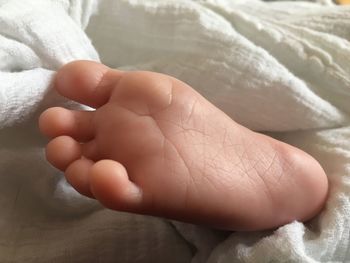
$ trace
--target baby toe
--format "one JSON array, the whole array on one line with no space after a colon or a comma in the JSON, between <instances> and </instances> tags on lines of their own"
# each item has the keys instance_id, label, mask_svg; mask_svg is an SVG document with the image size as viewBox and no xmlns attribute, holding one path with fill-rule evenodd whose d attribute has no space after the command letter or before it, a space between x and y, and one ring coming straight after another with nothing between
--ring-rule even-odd
<instances>
[{"instance_id":1,"label":"baby toe","mask_svg":"<svg viewBox=\"0 0 350 263\"><path fill-rule=\"evenodd\" d=\"M92 107L97 108L106 103L109 99L112 88L114 83L117 82L122 73L116 70L112 70L108 67L99 63L91 61L75 61L66 65L59 70L56 77L55 87L60 94L68 98Z\"/></svg>"}]
</instances>

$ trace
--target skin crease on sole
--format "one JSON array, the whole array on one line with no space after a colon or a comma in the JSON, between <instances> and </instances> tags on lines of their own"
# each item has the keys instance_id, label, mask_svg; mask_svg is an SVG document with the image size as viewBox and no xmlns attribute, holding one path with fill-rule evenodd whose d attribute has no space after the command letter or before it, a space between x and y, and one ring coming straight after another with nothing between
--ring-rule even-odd
<instances>
[{"instance_id":1,"label":"skin crease on sole","mask_svg":"<svg viewBox=\"0 0 350 263\"><path fill-rule=\"evenodd\" d=\"M39 125L41 132L50 138L46 151L48 162L65 173L67 180L80 193L100 201L105 207L115 210L157 216L229 230L241 230L248 231L274 228L295 220L304 221L309 220L320 212L326 200L328 188L327 178L322 168L316 160L303 151L267 136L251 131L235 122L186 84L172 77L152 72L127 72L111 69L99 63L88 61L76 61L68 64L60 69L56 77L55 88L62 96L97 109L93 111L73 111L56 107L48 109L40 116Z\"/></svg>"}]
</instances>

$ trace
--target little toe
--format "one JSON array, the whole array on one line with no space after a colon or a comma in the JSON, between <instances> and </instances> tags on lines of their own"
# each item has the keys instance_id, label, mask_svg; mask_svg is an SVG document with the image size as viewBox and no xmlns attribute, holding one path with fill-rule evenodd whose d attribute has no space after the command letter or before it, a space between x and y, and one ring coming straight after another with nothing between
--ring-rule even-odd
<instances>
[{"instance_id":1,"label":"little toe","mask_svg":"<svg viewBox=\"0 0 350 263\"><path fill-rule=\"evenodd\" d=\"M122 74L121 71L111 69L106 66L96 62L90 61L75 61L66 65L59 70L56 77L55 87L60 94L68 98L92 107L97 108L106 103L109 99L113 84L117 83Z\"/></svg>"},{"instance_id":2,"label":"little toe","mask_svg":"<svg viewBox=\"0 0 350 263\"><path fill-rule=\"evenodd\" d=\"M82 155L81 146L79 143L72 138L68 136L60 136L50 141L46 147L46 157L49 162L55 167L61 170L61 171L65 171L68 166L74 161L80 159Z\"/></svg>"},{"instance_id":3,"label":"little toe","mask_svg":"<svg viewBox=\"0 0 350 263\"><path fill-rule=\"evenodd\" d=\"M88 175L90 170L94 163L90 160L83 158L78 160L77 160L70 164L66 170L65 172L65 176L68 182L80 193L88 197L94 198L94 197L90 189L90 184Z\"/></svg>"},{"instance_id":4,"label":"little toe","mask_svg":"<svg viewBox=\"0 0 350 263\"><path fill-rule=\"evenodd\" d=\"M94 112L92 111L74 111L59 107L56 107L48 109L42 113L39 119L39 128L43 134L47 136L52 138L60 136L65 135L72 137L80 142L84 142L90 140L94 137L94 129L92 123Z\"/></svg>"},{"instance_id":5,"label":"little toe","mask_svg":"<svg viewBox=\"0 0 350 263\"><path fill-rule=\"evenodd\" d=\"M90 181L91 190L96 199L100 201L105 206L114 210L130 212L142 212L142 191L137 185L130 181L126 169L120 163L110 160L103 160L94 164L90 171L89 179Z\"/></svg>"}]
</instances>

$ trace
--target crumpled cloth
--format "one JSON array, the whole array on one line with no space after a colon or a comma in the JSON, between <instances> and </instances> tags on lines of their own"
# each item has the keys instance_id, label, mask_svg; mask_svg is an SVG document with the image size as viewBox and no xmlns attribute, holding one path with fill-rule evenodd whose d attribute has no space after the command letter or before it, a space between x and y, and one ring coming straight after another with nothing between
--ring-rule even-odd
<instances>
[{"instance_id":1,"label":"crumpled cloth","mask_svg":"<svg viewBox=\"0 0 350 263\"><path fill-rule=\"evenodd\" d=\"M39 0L32 1L14 0L0 0L0 258L0 262L203 262L213 263L240 262L340 262L350 260L349 244L350 226L350 102L350 7L337 6L326 0L313 3L309 2L264 2L257 0ZM151 70L169 74L186 82L235 120L251 129L263 132L300 148L312 155L320 162L329 177L330 191L326 206L320 215L307 223L293 222L274 230L259 232L227 232L156 218L116 212L102 208L97 202L81 196L67 184L62 174L47 163L44 157L45 140L38 132L37 119L41 111L51 106L82 107L59 96L52 88L52 80L56 70L66 63L78 59L96 60L115 68Z\"/></svg>"}]
</instances>

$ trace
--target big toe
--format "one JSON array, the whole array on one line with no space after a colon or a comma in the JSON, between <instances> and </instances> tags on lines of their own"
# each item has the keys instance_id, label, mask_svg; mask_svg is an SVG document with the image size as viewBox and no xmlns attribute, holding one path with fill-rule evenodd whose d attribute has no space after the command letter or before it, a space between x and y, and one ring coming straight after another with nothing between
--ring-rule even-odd
<instances>
[{"instance_id":1,"label":"big toe","mask_svg":"<svg viewBox=\"0 0 350 263\"><path fill-rule=\"evenodd\" d=\"M97 199L105 206L112 209L120 211L143 213L142 212L144 208L142 190L134 183L130 181L126 170L122 164L112 160L101 160L94 164L90 170L89 177L91 190L95 197Z\"/></svg>"}]
</instances>

